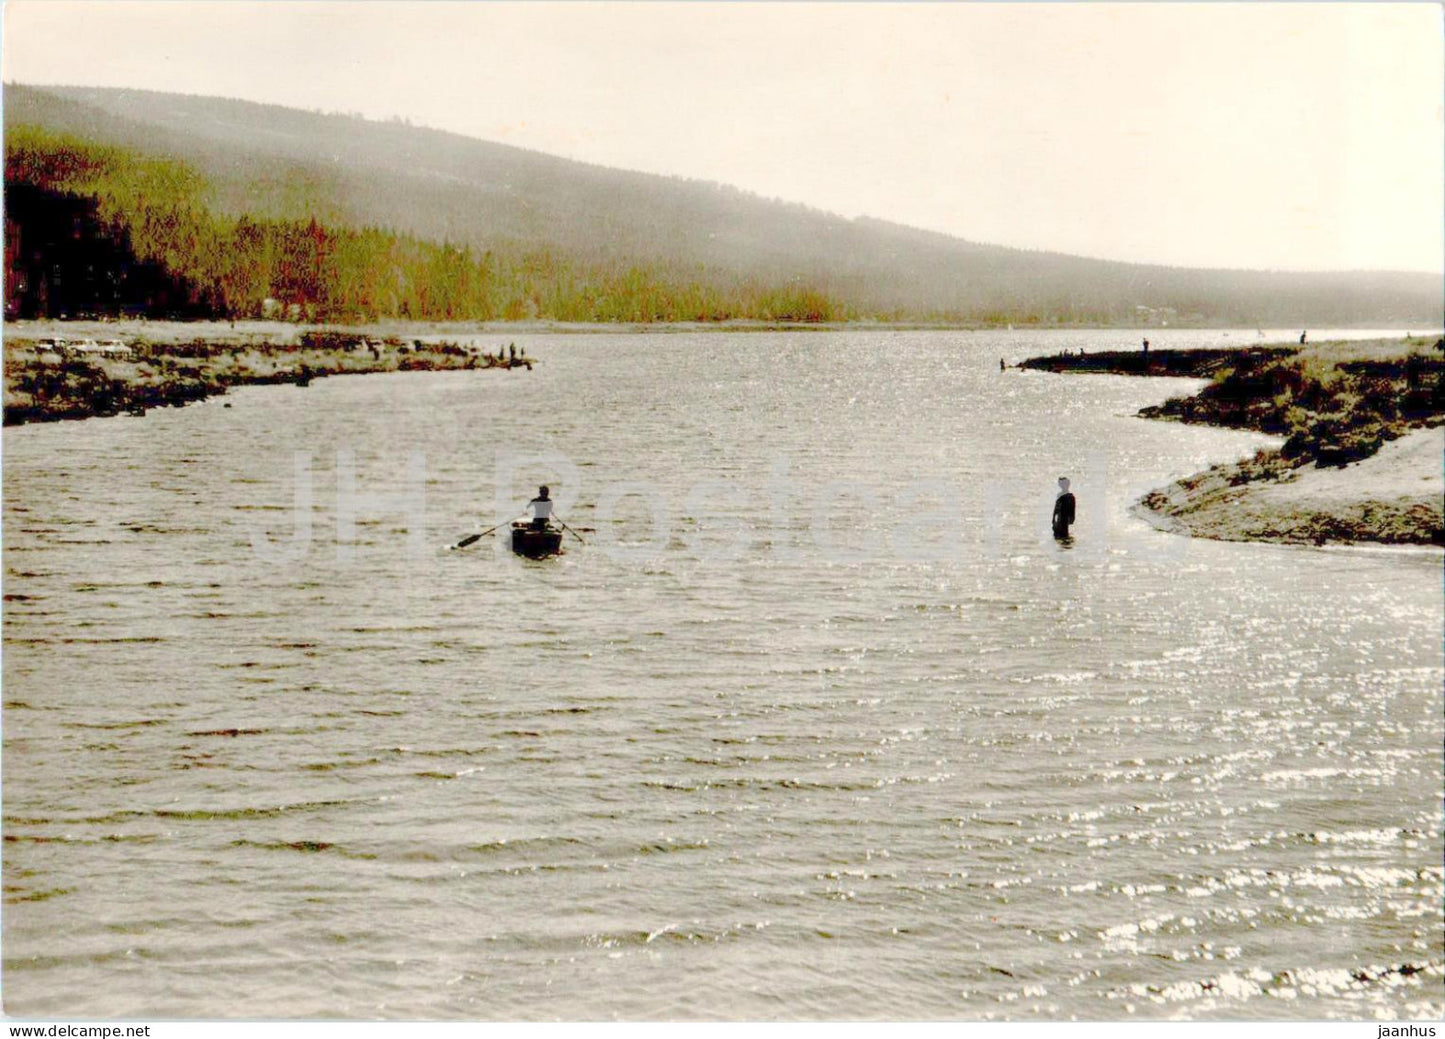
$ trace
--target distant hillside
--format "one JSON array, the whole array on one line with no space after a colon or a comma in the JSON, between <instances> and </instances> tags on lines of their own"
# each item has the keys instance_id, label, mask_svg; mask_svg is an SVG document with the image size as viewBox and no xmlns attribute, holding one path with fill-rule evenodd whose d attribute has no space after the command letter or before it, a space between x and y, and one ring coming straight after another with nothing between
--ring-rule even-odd
<instances>
[{"instance_id":1,"label":"distant hillside","mask_svg":"<svg viewBox=\"0 0 1445 1039\"><path fill-rule=\"evenodd\" d=\"M1440 277L1393 273L1312 274L1189 270L1117 263L983 245L869 219L851 220L716 185L603 168L438 131L228 100L95 88L37 88L5 87L7 226L52 251L57 206L92 205L81 223L131 256L131 268L156 267L137 282L180 278L192 310L250 313L270 299L324 318L387 316L585 320L715 320L731 317L807 320L864 318L1030 323L1396 324L1435 327L1443 310ZM46 150L105 156L105 169L80 175L40 154ZM30 296L15 303L34 309L43 266L32 252L14 257ZM208 244L199 255L196 242L157 229L171 219ZM153 306L175 309L175 286L160 295L140 293ZM40 193L50 215L31 219L35 206L17 187ZM168 184L162 214L145 178ZM110 277L112 305L133 298ZM31 149L24 162L11 162L13 140Z\"/></svg>"}]
</instances>

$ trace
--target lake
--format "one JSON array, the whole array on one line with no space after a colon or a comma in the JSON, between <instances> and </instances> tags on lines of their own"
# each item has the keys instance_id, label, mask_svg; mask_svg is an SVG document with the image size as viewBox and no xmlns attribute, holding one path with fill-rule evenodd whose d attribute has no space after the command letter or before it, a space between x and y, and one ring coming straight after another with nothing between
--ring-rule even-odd
<instances>
[{"instance_id":1,"label":"lake","mask_svg":"<svg viewBox=\"0 0 1445 1039\"><path fill-rule=\"evenodd\" d=\"M1440 552L1211 543L1161 533L1130 508L1151 487L1276 442L1250 433L1140 421L1136 409L1195 388L1193 381L999 371L998 359L1138 344L1135 332L857 332L480 335L488 349L512 340L540 362L529 372L399 373L245 389L184 409L4 431L4 997L9 1015L175 1018L1372 1018L1445 1014L1442 937L1442 609ZM576 532L560 559L522 561L488 537L459 552L442 547L518 513L543 482ZM1080 509L1071 544L1048 534L1057 476L1070 476ZM1254 332L1150 331L1156 348L1251 343Z\"/></svg>"}]
</instances>

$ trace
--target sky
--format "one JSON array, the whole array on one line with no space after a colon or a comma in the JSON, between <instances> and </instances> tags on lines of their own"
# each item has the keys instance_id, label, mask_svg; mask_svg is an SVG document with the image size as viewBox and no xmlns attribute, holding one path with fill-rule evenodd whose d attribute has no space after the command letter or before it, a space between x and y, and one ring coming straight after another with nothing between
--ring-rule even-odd
<instances>
[{"instance_id":1,"label":"sky","mask_svg":"<svg viewBox=\"0 0 1445 1039\"><path fill-rule=\"evenodd\" d=\"M6 82L129 87L231 97L415 123L609 166L716 181L849 216L868 215L984 242L1140 262L1236 268L1441 270L1445 265L1445 42L1441 7L1433 3L705 3L548 3L181 0L7 0L0 71Z\"/></svg>"}]
</instances>

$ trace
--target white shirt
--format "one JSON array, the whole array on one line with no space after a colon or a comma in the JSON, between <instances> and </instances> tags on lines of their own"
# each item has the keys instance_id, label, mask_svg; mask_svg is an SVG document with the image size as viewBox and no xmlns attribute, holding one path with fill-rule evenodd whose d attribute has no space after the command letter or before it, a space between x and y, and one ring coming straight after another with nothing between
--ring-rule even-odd
<instances>
[{"instance_id":1,"label":"white shirt","mask_svg":"<svg viewBox=\"0 0 1445 1039\"><path fill-rule=\"evenodd\" d=\"M529 504L534 510L534 516L538 519L549 519L552 513L553 501L550 499L543 499L540 498L532 500Z\"/></svg>"}]
</instances>

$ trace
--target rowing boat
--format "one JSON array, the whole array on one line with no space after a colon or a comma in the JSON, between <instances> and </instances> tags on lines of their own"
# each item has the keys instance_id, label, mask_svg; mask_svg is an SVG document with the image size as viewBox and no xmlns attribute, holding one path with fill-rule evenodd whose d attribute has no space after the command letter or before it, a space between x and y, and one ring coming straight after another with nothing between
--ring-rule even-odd
<instances>
[{"instance_id":1,"label":"rowing boat","mask_svg":"<svg viewBox=\"0 0 1445 1039\"><path fill-rule=\"evenodd\" d=\"M512 527L511 546L513 552L531 559L539 559L560 554L562 550L563 531L550 526L540 530L527 523L514 523Z\"/></svg>"}]
</instances>

